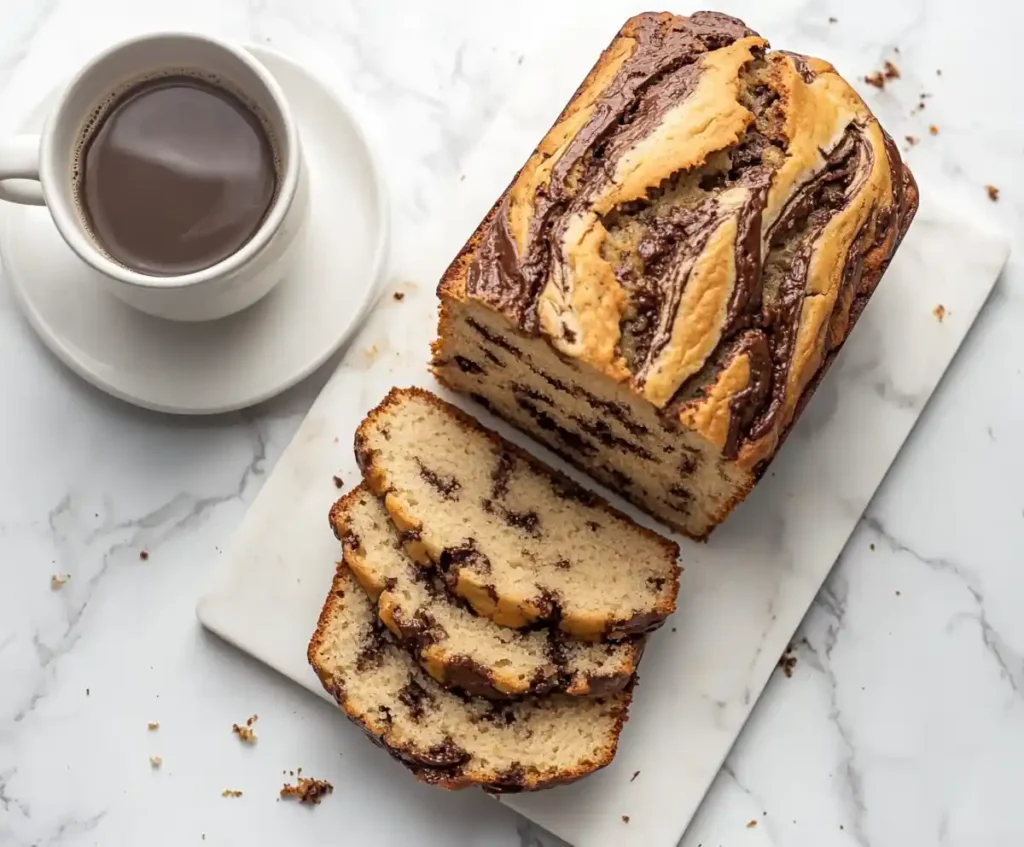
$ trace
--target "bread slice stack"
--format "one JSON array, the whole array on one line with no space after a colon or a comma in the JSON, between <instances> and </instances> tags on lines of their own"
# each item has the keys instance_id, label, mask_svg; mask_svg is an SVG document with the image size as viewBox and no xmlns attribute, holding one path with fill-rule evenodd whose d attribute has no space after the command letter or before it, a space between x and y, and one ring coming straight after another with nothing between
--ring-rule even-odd
<instances>
[{"instance_id":1,"label":"bread slice stack","mask_svg":"<svg viewBox=\"0 0 1024 847\"><path fill-rule=\"evenodd\" d=\"M310 664L347 715L422 780L449 789L476 785L493 792L533 790L573 781L610 763L628 711L645 636L674 611L679 577L678 546L633 523L596 496L542 464L426 390L395 388L367 417L356 432L355 448L364 481L333 505L329 521L342 546L342 559L308 651Z\"/></svg>"}]
</instances>

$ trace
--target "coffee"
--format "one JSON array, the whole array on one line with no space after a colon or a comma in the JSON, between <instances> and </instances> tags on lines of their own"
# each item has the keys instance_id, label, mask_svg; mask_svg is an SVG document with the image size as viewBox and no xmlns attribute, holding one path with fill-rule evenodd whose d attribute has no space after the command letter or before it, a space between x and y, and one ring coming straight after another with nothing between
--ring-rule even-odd
<instances>
[{"instance_id":1,"label":"coffee","mask_svg":"<svg viewBox=\"0 0 1024 847\"><path fill-rule=\"evenodd\" d=\"M262 117L232 92L200 76L166 75L139 82L107 98L84 129L78 143L73 176L78 212L101 249L113 260L129 269L153 276L173 276L205 269L232 255L255 235L276 197L279 164L273 139Z\"/></svg>"}]
</instances>

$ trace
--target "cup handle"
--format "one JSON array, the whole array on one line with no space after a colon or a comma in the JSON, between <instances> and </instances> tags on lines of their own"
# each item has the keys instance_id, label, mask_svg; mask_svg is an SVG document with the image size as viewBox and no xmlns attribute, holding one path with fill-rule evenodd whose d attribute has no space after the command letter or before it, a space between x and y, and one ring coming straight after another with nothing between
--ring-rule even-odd
<instances>
[{"instance_id":1,"label":"cup handle","mask_svg":"<svg viewBox=\"0 0 1024 847\"><path fill-rule=\"evenodd\" d=\"M40 140L38 136L23 135L0 140L0 199L21 204L43 206L45 202L39 180L39 146Z\"/></svg>"}]
</instances>

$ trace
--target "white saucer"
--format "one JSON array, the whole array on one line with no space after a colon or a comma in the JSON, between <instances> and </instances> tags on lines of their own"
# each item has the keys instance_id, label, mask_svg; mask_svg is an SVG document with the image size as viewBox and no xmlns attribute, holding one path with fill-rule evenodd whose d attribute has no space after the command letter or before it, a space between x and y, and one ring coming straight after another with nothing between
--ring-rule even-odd
<instances>
[{"instance_id":1,"label":"white saucer","mask_svg":"<svg viewBox=\"0 0 1024 847\"><path fill-rule=\"evenodd\" d=\"M288 58L261 46L246 48L270 70L285 91L296 118L309 171L311 209L308 247L294 274L253 307L228 319L198 324L170 322L144 315L100 290L93 274L63 242L45 209L0 202L0 254L7 278L26 316L47 346L70 368L97 387L125 401L157 411L187 414L210 414L242 408L270 398L308 376L351 336L373 301L384 266L389 231L386 194L367 143L354 117L325 82ZM55 91L34 110L19 130L37 133L56 100Z\"/></svg>"}]
</instances>

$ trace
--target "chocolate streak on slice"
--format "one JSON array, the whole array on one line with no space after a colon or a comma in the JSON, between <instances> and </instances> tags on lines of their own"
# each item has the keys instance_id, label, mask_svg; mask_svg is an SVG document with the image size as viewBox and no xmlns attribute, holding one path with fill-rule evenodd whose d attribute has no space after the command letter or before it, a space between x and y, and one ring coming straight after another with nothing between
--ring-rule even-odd
<instances>
[{"instance_id":1,"label":"chocolate streak on slice","mask_svg":"<svg viewBox=\"0 0 1024 847\"><path fill-rule=\"evenodd\" d=\"M413 457L418 467L421 478L437 491L445 500L458 500L462 485L455 476L438 472L426 466L418 457Z\"/></svg>"}]
</instances>

